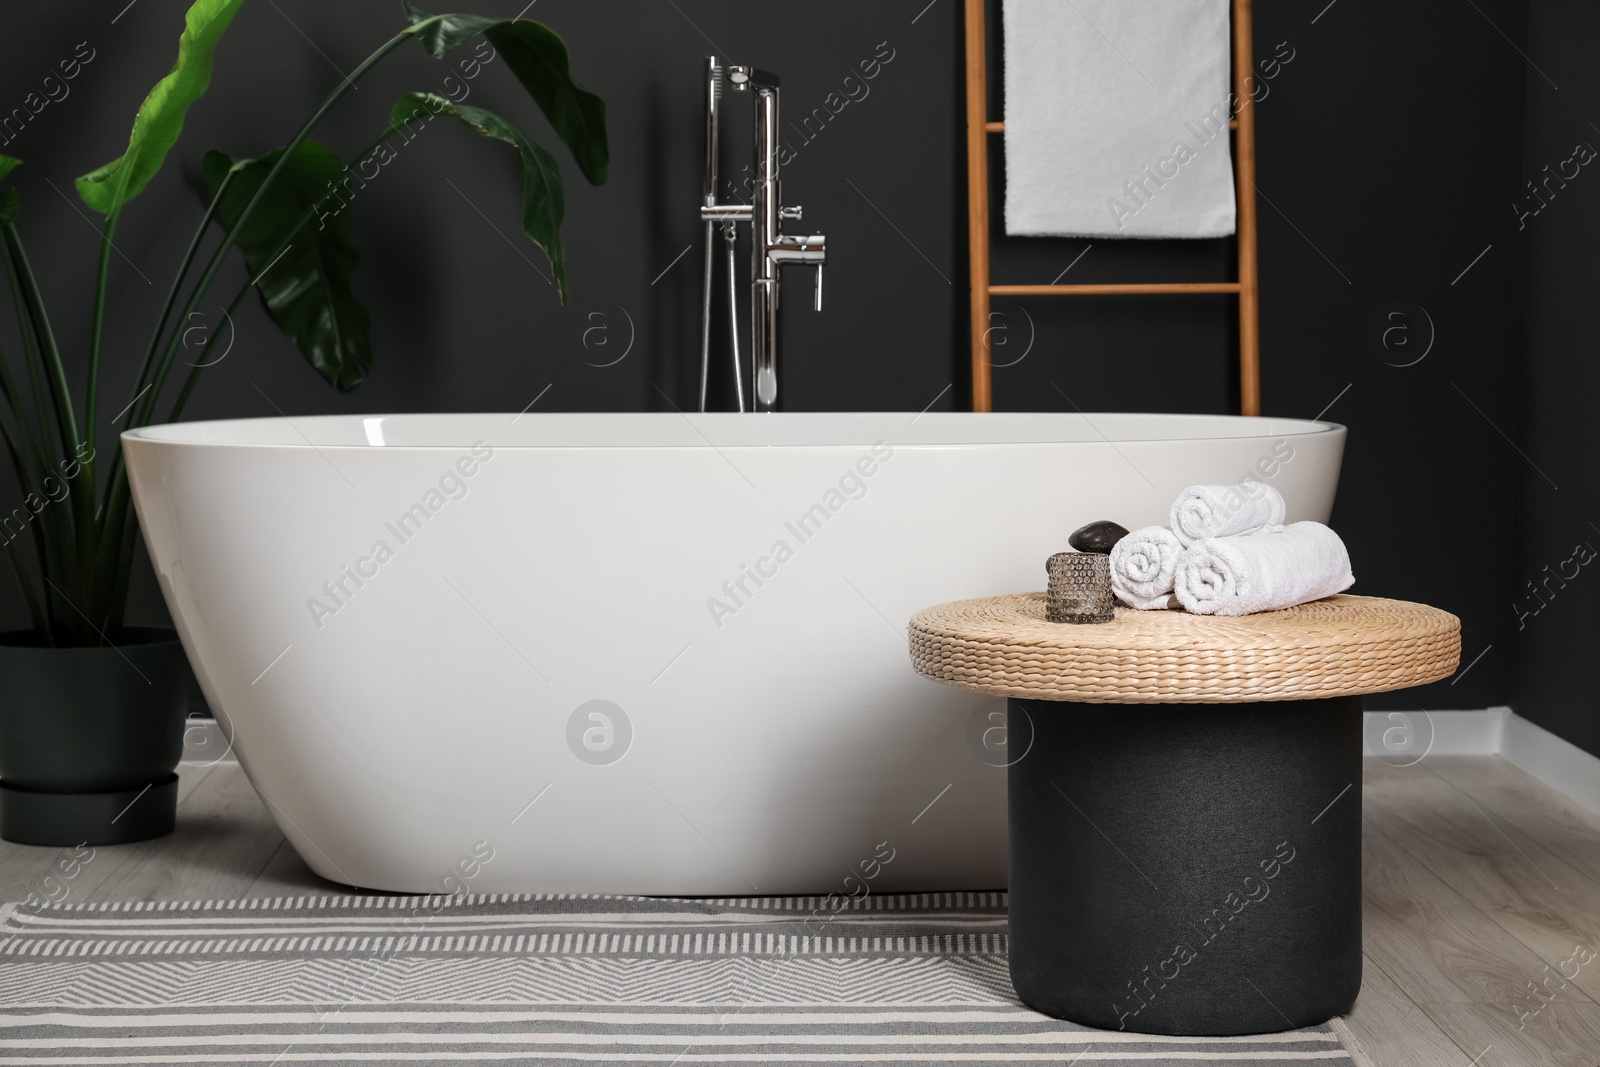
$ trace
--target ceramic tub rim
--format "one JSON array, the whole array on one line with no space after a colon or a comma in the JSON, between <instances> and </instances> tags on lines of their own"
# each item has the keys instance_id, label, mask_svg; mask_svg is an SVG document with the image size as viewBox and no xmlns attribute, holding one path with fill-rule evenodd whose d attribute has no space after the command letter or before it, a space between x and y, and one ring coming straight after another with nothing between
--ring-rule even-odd
<instances>
[{"instance_id":1,"label":"ceramic tub rim","mask_svg":"<svg viewBox=\"0 0 1600 1067\"><path fill-rule=\"evenodd\" d=\"M791 412L766 414L654 412L439 413L345 414L253 417L156 424L122 432L122 441L144 445L268 450L449 451L484 442L481 430L499 430L489 442L495 450L801 448L857 447L883 440L883 432L903 419L916 430L889 438L894 447L993 447L1051 445L1159 445L1242 442L1289 437L1302 439L1345 435L1348 427L1335 422L1285 417L1141 412L952 412ZM423 433L423 441L387 443L383 428L388 423ZM606 440L602 431L625 425L635 436L643 425L655 431L645 440ZM1127 433L1128 425L1158 426L1170 422L1172 431L1151 436ZM1101 431L1095 420L1107 420L1120 434L1114 438ZM1198 428L1254 430L1250 432L1194 433ZM514 431L522 440L501 435L524 418L527 424ZM1080 433L1062 433L1061 425L1076 422Z\"/></svg>"}]
</instances>

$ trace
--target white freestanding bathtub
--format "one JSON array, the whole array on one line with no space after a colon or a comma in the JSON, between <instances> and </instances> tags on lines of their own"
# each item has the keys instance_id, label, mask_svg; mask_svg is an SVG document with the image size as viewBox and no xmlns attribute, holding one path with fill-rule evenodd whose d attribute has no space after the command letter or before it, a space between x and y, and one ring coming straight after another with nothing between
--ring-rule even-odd
<instances>
[{"instance_id":1,"label":"white freestanding bathtub","mask_svg":"<svg viewBox=\"0 0 1600 1067\"><path fill-rule=\"evenodd\" d=\"M1005 885L1005 769L993 750L1003 703L925 681L909 667L904 626L915 609L952 599L1044 588L1044 562L1079 524L1110 518L1130 528L1161 521L1181 487L1257 476L1285 494L1290 520L1329 518L1346 430L1330 423L1209 416L895 413L739 415L417 415L244 420L156 426L124 434L133 492L150 555L186 650L247 774L289 840L317 874L361 887L403 891L565 891L700 895L927 890Z\"/></svg>"}]
</instances>

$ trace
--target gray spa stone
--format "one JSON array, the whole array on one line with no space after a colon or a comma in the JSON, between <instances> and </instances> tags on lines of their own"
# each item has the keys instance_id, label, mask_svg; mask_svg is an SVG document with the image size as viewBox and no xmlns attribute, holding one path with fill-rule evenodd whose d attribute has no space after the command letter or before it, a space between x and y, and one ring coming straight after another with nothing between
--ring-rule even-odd
<instances>
[{"instance_id":1,"label":"gray spa stone","mask_svg":"<svg viewBox=\"0 0 1600 1067\"><path fill-rule=\"evenodd\" d=\"M1108 520L1100 520L1083 526L1072 533L1068 540L1070 547L1082 552L1108 553L1119 540L1128 535L1129 531L1119 524Z\"/></svg>"}]
</instances>

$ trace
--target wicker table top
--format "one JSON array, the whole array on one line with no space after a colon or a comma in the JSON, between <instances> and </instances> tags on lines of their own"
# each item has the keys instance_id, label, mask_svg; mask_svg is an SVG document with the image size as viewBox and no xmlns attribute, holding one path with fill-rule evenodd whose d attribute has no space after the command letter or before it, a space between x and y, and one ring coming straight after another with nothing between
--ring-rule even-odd
<instances>
[{"instance_id":1,"label":"wicker table top","mask_svg":"<svg viewBox=\"0 0 1600 1067\"><path fill-rule=\"evenodd\" d=\"M956 601L919 611L910 622L910 648L914 668L929 679L980 692L1011 697L1094 703L1230 703L1316 699L1387 692L1448 678L1457 670L1460 648L1458 617L1424 604L1341 594L1285 610L1238 617L1201 616L1179 611L1140 611L1117 607L1115 621L1103 624L1059 624L1045 620L1045 593L1038 592Z\"/></svg>"}]
</instances>

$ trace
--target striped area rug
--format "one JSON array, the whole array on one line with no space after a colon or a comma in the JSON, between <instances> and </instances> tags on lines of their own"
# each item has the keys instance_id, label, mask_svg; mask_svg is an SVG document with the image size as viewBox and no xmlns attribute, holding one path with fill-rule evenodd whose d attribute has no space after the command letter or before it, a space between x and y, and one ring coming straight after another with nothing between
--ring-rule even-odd
<instances>
[{"instance_id":1,"label":"striped area rug","mask_svg":"<svg viewBox=\"0 0 1600 1067\"><path fill-rule=\"evenodd\" d=\"M1148 1066L1233 1063L1264 1067L1302 1063L1355 1064L1338 1024L1261 1037L1186 1039L1091 1030L1036 1014L1018 1003L1007 978L1005 897L1003 892L870 896L834 916L823 898L673 899L590 896L353 897L60 906L0 905L0 1064L604 1063L609 1064L1073 1063Z\"/></svg>"}]
</instances>

